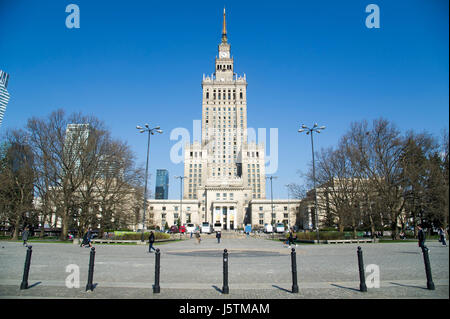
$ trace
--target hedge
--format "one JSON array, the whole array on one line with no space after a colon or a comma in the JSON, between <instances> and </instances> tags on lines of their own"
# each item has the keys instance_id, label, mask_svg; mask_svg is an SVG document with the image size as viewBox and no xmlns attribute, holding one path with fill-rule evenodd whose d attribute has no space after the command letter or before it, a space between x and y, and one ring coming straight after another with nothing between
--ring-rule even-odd
<instances>
[{"instance_id":1,"label":"hedge","mask_svg":"<svg viewBox=\"0 0 450 319\"><path fill-rule=\"evenodd\" d=\"M343 232L343 233L336 231L319 231L319 239L322 240L329 240L348 239L352 239L353 237L353 233L351 232ZM297 239L300 240L317 240L317 233L315 232L298 232L297 235ZM289 236L287 233L287 237Z\"/></svg>"},{"instance_id":2,"label":"hedge","mask_svg":"<svg viewBox=\"0 0 450 319\"><path fill-rule=\"evenodd\" d=\"M127 233L119 235L114 235L112 239L121 240L140 240L142 236L142 233ZM155 240L168 239L170 238L170 235L166 233L156 232L154 232L155 238ZM148 240L150 233L145 231L144 236L145 240Z\"/></svg>"}]
</instances>

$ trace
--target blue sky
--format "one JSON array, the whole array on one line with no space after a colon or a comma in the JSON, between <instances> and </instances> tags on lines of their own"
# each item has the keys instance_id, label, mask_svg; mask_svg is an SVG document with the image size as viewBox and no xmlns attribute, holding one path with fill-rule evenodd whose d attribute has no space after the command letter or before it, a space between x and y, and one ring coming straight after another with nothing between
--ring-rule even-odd
<instances>
[{"instance_id":1,"label":"blue sky","mask_svg":"<svg viewBox=\"0 0 450 319\"><path fill-rule=\"evenodd\" d=\"M9 90L11 97L0 132L10 128L23 127L31 116L46 116L58 107L70 112L92 114L104 121L115 137L127 141L137 155L139 163L145 164L146 138L134 128L139 124L160 125L165 134L152 137L149 168L152 174L149 185L154 193L156 169L167 168L170 174L169 198L179 198L179 182L172 177L183 174L183 165L170 162L170 150L177 141L170 141L170 133L174 128L183 127L192 131L193 120L201 120L201 82L203 73L212 74L221 34L222 9L226 5L228 35L237 74L246 74L248 83L248 126L255 128L278 128L278 179L274 181L274 198L287 198L285 184L292 182L302 183L297 170L306 171L311 161L310 137L296 133L301 124L311 125L315 122L328 127L321 135L315 135L315 149L336 145L352 122L383 117L395 123L402 132L409 130L424 131L440 136L443 129L448 129L449 118L448 1L431 0L387 1L370 0L330 1L146 1L63 0L45 1L0 0L0 69L10 73ZM369 29L365 27L366 5L376 3L380 9L380 29ZM72 2L80 7L80 29L68 29L65 25L67 14L64 9Z\"/></svg>"}]
</instances>

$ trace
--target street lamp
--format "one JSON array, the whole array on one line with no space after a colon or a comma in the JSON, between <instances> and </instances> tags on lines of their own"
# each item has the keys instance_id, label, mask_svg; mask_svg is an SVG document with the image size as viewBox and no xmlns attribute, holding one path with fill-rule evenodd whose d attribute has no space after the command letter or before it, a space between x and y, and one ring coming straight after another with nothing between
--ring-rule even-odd
<instances>
[{"instance_id":1,"label":"street lamp","mask_svg":"<svg viewBox=\"0 0 450 319\"><path fill-rule=\"evenodd\" d=\"M180 179L180 226L182 226L182 203L183 185L183 179L187 177L188 176L175 176L176 179ZM180 232L180 240L181 238L181 230Z\"/></svg>"},{"instance_id":2,"label":"street lamp","mask_svg":"<svg viewBox=\"0 0 450 319\"><path fill-rule=\"evenodd\" d=\"M145 128L141 127L139 125L135 127L140 131L140 133L148 132L148 136L147 157L146 165L145 180L144 197L143 204L143 217L142 222L143 226L141 238L141 242L144 242L145 218L146 209L147 203L146 204L147 195L147 191L148 169L149 152L150 142L150 135L154 135L155 133L156 132L162 135L163 131L159 129L161 128L158 126L153 128L149 128L149 124L145 124Z\"/></svg>"},{"instance_id":3,"label":"street lamp","mask_svg":"<svg viewBox=\"0 0 450 319\"><path fill-rule=\"evenodd\" d=\"M273 208L274 210L273 203L273 197L272 184L272 180L277 178L277 176L267 176L264 178L269 179L270 179L271 191L271 211L272 229L272 239L274 236L274 224L273 215L274 215Z\"/></svg>"},{"instance_id":4,"label":"street lamp","mask_svg":"<svg viewBox=\"0 0 450 319\"><path fill-rule=\"evenodd\" d=\"M288 198L288 207L287 205L288 211L288 227L290 230L290 190L291 184L286 184L285 187L287 188Z\"/></svg>"},{"instance_id":5,"label":"street lamp","mask_svg":"<svg viewBox=\"0 0 450 319\"><path fill-rule=\"evenodd\" d=\"M313 133L315 132L319 133L327 127L324 126L318 127L318 123L315 123L312 128L308 128L306 125L302 124L301 129L298 130L299 133L306 132L307 135L311 135L312 154L313 170L314 193L315 199L315 214L317 238L318 244L319 242L319 229L318 218L317 197L316 185L315 170L314 150L313 139Z\"/></svg>"}]
</instances>

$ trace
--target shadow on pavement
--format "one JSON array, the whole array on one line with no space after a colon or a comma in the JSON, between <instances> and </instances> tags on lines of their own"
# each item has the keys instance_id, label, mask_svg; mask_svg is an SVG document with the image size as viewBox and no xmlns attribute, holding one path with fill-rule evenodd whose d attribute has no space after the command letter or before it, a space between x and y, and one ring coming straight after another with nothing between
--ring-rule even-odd
<instances>
[{"instance_id":1,"label":"shadow on pavement","mask_svg":"<svg viewBox=\"0 0 450 319\"><path fill-rule=\"evenodd\" d=\"M346 287L334 284L331 284L331 286L335 286L336 287L350 290L358 292L360 292L360 290L355 288Z\"/></svg>"},{"instance_id":2,"label":"shadow on pavement","mask_svg":"<svg viewBox=\"0 0 450 319\"><path fill-rule=\"evenodd\" d=\"M221 293L223 292L221 289L214 285L212 287L217 291Z\"/></svg>"},{"instance_id":3,"label":"shadow on pavement","mask_svg":"<svg viewBox=\"0 0 450 319\"><path fill-rule=\"evenodd\" d=\"M291 293L293 292L289 290L275 285L272 285L272 287L276 288L283 291L290 293Z\"/></svg>"},{"instance_id":4,"label":"shadow on pavement","mask_svg":"<svg viewBox=\"0 0 450 319\"><path fill-rule=\"evenodd\" d=\"M28 289L32 288L42 283L43 282L39 281L29 286L28 285Z\"/></svg>"},{"instance_id":5,"label":"shadow on pavement","mask_svg":"<svg viewBox=\"0 0 450 319\"><path fill-rule=\"evenodd\" d=\"M397 285L403 287L417 288L420 289L428 290L427 288L419 286L409 285L401 284L393 282L389 282L392 284Z\"/></svg>"}]
</instances>

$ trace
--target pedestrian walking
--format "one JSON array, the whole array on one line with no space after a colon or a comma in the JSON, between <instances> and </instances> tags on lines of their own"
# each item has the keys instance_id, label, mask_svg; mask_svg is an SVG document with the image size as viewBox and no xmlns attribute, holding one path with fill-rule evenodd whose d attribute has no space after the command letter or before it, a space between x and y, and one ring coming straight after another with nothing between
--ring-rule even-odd
<instances>
[{"instance_id":1,"label":"pedestrian walking","mask_svg":"<svg viewBox=\"0 0 450 319\"><path fill-rule=\"evenodd\" d=\"M82 243L81 243L80 247L92 247L91 240L92 236L92 232L90 227L83 237Z\"/></svg>"},{"instance_id":2,"label":"pedestrian walking","mask_svg":"<svg viewBox=\"0 0 450 319\"><path fill-rule=\"evenodd\" d=\"M292 247L290 246L294 244L294 237L292 229L290 229L289 234L288 241L288 245L290 249Z\"/></svg>"},{"instance_id":3,"label":"pedestrian walking","mask_svg":"<svg viewBox=\"0 0 450 319\"><path fill-rule=\"evenodd\" d=\"M29 231L28 227L26 227L23 232L22 234L23 246L28 247L27 243L29 235Z\"/></svg>"},{"instance_id":4,"label":"pedestrian walking","mask_svg":"<svg viewBox=\"0 0 450 319\"><path fill-rule=\"evenodd\" d=\"M151 231L149 237L149 253L153 252L152 251L152 249L156 251L156 250L153 246L153 245L155 241L155 236L153 231Z\"/></svg>"},{"instance_id":5,"label":"pedestrian walking","mask_svg":"<svg viewBox=\"0 0 450 319\"><path fill-rule=\"evenodd\" d=\"M218 243L219 244L220 244L221 234L221 232L219 231L216 232L216 236Z\"/></svg>"},{"instance_id":6,"label":"pedestrian walking","mask_svg":"<svg viewBox=\"0 0 450 319\"><path fill-rule=\"evenodd\" d=\"M195 235L198 242L199 245L201 241L201 239L200 233L198 230Z\"/></svg>"},{"instance_id":7,"label":"pedestrian walking","mask_svg":"<svg viewBox=\"0 0 450 319\"><path fill-rule=\"evenodd\" d=\"M423 250L430 250L426 247L425 242L425 235L421 225L419 225L417 226L418 230L418 243L419 247Z\"/></svg>"},{"instance_id":8,"label":"pedestrian walking","mask_svg":"<svg viewBox=\"0 0 450 319\"><path fill-rule=\"evenodd\" d=\"M443 246L447 246L446 242L446 238L444 229L441 227L439 228L439 232L440 242L441 242Z\"/></svg>"}]
</instances>

